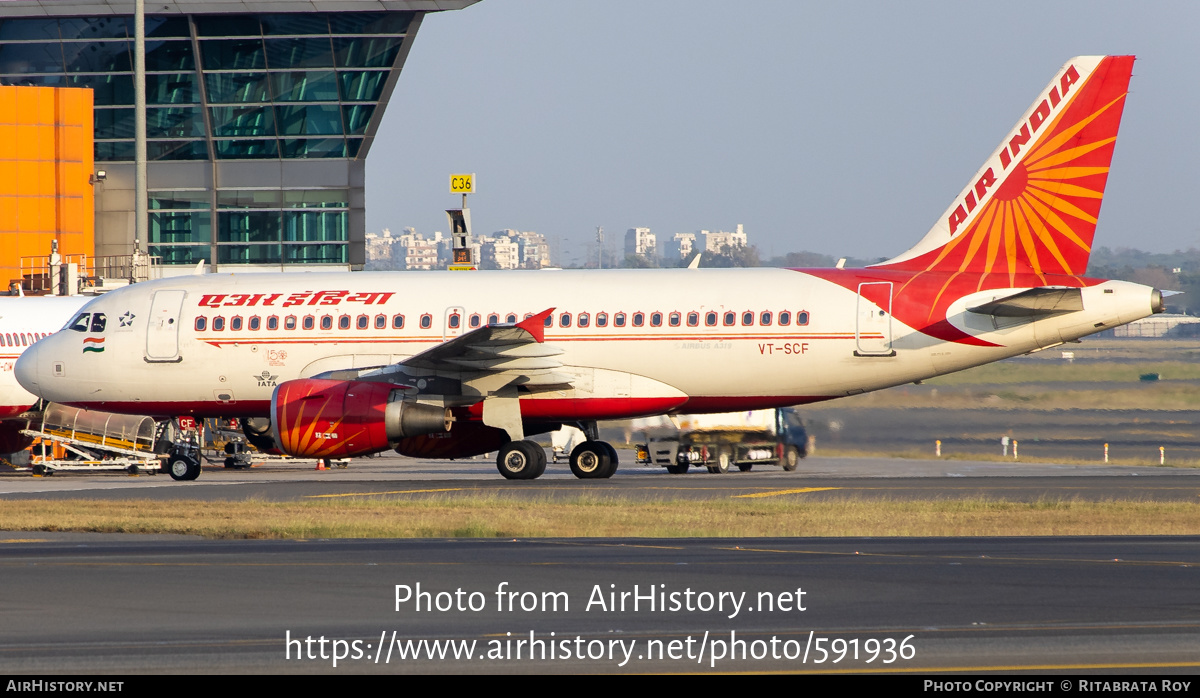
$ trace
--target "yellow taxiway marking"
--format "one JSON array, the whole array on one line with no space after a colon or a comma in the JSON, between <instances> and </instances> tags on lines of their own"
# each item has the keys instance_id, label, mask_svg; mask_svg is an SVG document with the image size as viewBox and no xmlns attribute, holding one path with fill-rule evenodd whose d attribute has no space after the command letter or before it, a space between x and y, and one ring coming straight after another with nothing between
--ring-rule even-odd
<instances>
[{"instance_id":1,"label":"yellow taxiway marking","mask_svg":"<svg viewBox=\"0 0 1200 698\"><path fill-rule=\"evenodd\" d=\"M813 488L806 488L790 489L738 495L733 495L732 498L756 498L776 496L790 494L797 494L833 490L842 489L835 487L815 487Z\"/></svg>"},{"instance_id":2,"label":"yellow taxiway marking","mask_svg":"<svg viewBox=\"0 0 1200 698\"><path fill-rule=\"evenodd\" d=\"M7 543L22 543L47 542L50 540L48 539L27 538L29 539L0 539L0 544Z\"/></svg>"},{"instance_id":3,"label":"yellow taxiway marking","mask_svg":"<svg viewBox=\"0 0 1200 698\"><path fill-rule=\"evenodd\" d=\"M466 488L448 488L444 489L429 489L411 490L389 491L367 492L336 494L310 495L305 498L333 498L363 496L371 496L393 494L428 493L443 492L461 491Z\"/></svg>"}]
</instances>

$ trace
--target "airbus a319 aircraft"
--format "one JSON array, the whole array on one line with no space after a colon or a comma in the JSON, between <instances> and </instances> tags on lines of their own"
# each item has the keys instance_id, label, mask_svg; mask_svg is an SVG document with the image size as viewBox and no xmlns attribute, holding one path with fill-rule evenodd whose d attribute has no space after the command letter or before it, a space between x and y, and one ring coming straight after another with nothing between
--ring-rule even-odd
<instances>
[{"instance_id":1,"label":"airbus a319 aircraft","mask_svg":"<svg viewBox=\"0 0 1200 698\"><path fill-rule=\"evenodd\" d=\"M590 438L571 453L570 468L580 478L610 477L618 465L615 450L597 438L595 421L672 413L729 412L809 403L903 384L1049 347L1163 311L1160 291L1138 284L1084 277L1133 63L1133 56L1072 58L1039 94L1031 107L920 242L894 259L862 269L723 269L196 275L143 283L106 294L85 307L68 328L26 352L16 364L20 383L48 400L99 410L145 414L243 417L253 435L296 457L352 457L393 449L405 455L457 458L498 450L498 470L509 479L537 478L545 468L545 452L526 437L566 423L581 425ZM169 465L178 479L195 478L200 466L180 456Z\"/></svg>"}]
</instances>

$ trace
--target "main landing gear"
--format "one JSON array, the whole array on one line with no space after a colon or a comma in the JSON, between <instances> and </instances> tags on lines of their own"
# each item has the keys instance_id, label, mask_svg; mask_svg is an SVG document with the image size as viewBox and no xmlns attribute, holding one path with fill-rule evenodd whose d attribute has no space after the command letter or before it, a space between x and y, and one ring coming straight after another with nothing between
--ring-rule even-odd
<instances>
[{"instance_id":1,"label":"main landing gear","mask_svg":"<svg viewBox=\"0 0 1200 698\"><path fill-rule=\"evenodd\" d=\"M618 457L615 449L605 441L589 440L580 444L573 449L570 458L570 469L577 478L584 479L599 479L610 478L616 472L618 465Z\"/></svg>"},{"instance_id":2,"label":"main landing gear","mask_svg":"<svg viewBox=\"0 0 1200 698\"><path fill-rule=\"evenodd\" d=\"M599 440L595 422L586 422L579 425L588 439L571 450L569 461L571 472L579 479L604 479L612 477L618 467L618 456L616 450L609 443ZM546 452L540 445L527 440L509 442L500 448L497 458L497 469L506 479L517 480L534 479L542 475L545 470L547 461Z\"/></svg>"},{"instance_id":3,"label":"main landing gear","mask_svg":"<svg viewBox=\"0 0 1200 698\"><path fill-rule=\"evenodd\" d=\"M528 440L512 441L500 448L497 459L497 466L500 473L507 479L535 479L544 473L547 461L545 451L540 445Z\"/></svg>"}]
</instances>

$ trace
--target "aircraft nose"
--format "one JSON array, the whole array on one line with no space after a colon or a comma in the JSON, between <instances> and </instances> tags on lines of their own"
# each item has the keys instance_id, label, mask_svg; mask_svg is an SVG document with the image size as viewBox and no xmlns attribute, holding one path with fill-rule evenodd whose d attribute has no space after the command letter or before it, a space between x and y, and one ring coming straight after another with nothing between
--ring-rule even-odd
<instances>
[{"instance_id":1,"label":"aircraft nose","mask_svg":"<svg viewBox=\"0 0 1200 698\"><path fill-rule=\"evenodd\" d=\"M26 390L36 395L40 395L39 390L39 374L38 370L40 349L39 342L25 350L18 358L14 366L14 374L19 384Z\"/></svg>"}]
</instances>

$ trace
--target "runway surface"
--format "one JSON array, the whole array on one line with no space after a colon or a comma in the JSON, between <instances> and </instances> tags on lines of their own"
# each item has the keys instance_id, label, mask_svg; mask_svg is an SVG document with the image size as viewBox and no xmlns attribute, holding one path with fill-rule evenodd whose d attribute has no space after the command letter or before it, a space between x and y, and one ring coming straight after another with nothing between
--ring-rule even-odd
<instances>
[{"instance_id":1,"label":"runway surface","mask_svg":"<svg viewBox=\"0 0 1200 698\"><path fill-rule=\"evenodd\" d=\"M269 464L246 471L207 466L198 481L178 483L165 474L130 476L120 473L60 473L50 477L31 477L27 472L0 475L0 499L58 498L239 500L253 497L271 501L363 496L448 497L485 493L503 493L517 497L573 497L584 493L649 499L682 498L698 500L748 496L787 496L825 500L851 497L907 499L989 497L1019 501L1056 498L1102 501L1110 499L1141 499L1157 501L1196 501L1200 494L1200 469L1005 463L972 461L809 457L791 474L773 466L718 475L695 469L684 475L668 475L663 468L631 465L633 454L625 451L618 474L608 480L580 480L572 476L565 464L549 465L544 476L534 481L504 481L491 460L425 461L395 456L354 460L348 468L316 471L311 463Z\"/></svg>"},{"instance_id":2,"label":"runway surface","mask_svg":"<svg viewBox=\"0 0 1200 698\"><path fill-rule=\"evenodd\" d=\"M1200 537L1131 537L939 539L626 539L209 541L181 536L0 532L0 574L8 591L0 600L0 671L7 673L412 673L869 672L1196 673L1200 664ZM667 475L660 470L625 465L610 481L578 481L561 464L532 482L505 482L490 461L422 462L395 457L357 461L345 470L314 471L307 465L268 466L247 471L207 469L196 483L176 483L166 476L8 474L0 477L0 499L57 498L300 499L331 496L438 496L503 491L518 496L560 496L591 492L643 497L727 498L748 495L795 497L990 497L1027 500L1045 496L1193 501L1200 495L1200 470L876 459L807 458L795 474L768 467L748 473Z\"/></svg>"},{"instance_id":3,"label":"runway surface","mask_svg":"<svg viewBox=\"0 0 1200 698\"><path fill-rule=\"evenodd\" d=\"M0 568L8 586L0 635L0 670L8 673L279 672L347 673L836 671L1166 673L1195 672L1200 663L1200 615L1194 591L1200 583L1200 538L638 540L174 541L66 535L4 545Z\"/></svg>"}]
</instances>

